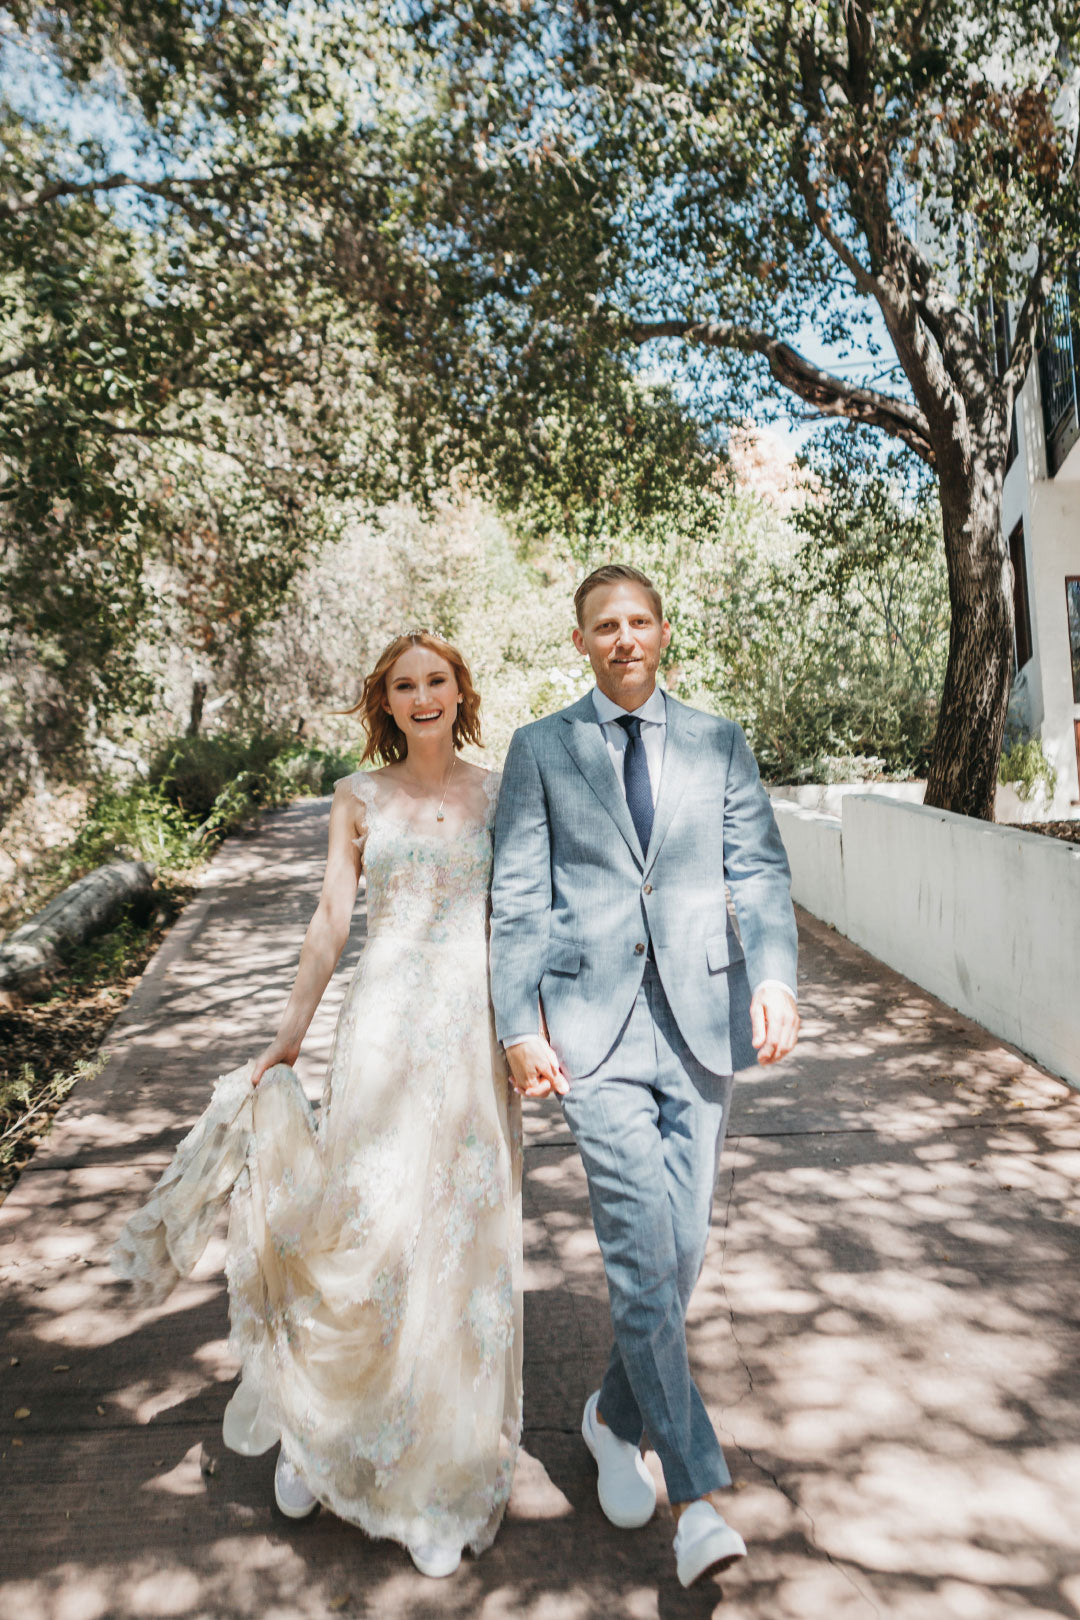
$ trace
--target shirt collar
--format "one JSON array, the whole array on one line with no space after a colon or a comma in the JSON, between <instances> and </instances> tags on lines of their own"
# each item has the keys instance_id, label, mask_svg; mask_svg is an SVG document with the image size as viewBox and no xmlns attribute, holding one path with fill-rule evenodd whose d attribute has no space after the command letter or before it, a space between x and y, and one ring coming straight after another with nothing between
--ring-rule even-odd
<instances>
[{"instance_id":1,"label":"shirt collar","mask_svg":"<svg viewBox=\"0 0 1080 1620\"><path fill-rule=\"evenodd\" d=\"M666 725L666 700L661 688L657 685L648 699L638 710L631 711L635 717L646 723ZM602 725L625 717L628 712L608 698L595 686L591 694L597 717Z\"/></svg>"}]
</instances>

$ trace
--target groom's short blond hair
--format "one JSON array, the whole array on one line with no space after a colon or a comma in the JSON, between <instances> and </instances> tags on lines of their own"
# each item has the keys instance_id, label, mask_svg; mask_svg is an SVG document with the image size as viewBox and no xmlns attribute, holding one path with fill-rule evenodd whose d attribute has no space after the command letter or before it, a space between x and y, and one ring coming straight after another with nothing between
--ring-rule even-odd
<instances>
[{"instance_id":1,"label":"groom's short blond hair","mask_svg":"<svg viewBox=\"0 0 1080 1620\"><path fill-rule=\"evenodd\" d=\"M574 595L574 604L578 627L583 629L585 603L588 596L596 588L622 582L631 582L640 586L647 592L658 621L662 622L664 617L661 597L655 585L644 573L631 565L614 563L602 566L591 573L581 582Z\"/></svg>"}]
</instances>

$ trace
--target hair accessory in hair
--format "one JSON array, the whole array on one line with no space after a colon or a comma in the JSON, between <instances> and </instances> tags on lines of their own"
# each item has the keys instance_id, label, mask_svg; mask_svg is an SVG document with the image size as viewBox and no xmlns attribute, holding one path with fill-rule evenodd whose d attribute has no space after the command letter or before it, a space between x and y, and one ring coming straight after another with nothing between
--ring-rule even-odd
<instances>
[{"instance_id":1,"label":"hair accessory in hair","mask_svg":"<svg viewBox=\"0 0 1080 1620\"><path fill-rule=\"evenodd\" d=\"M426 627L412 627L401 632L402 636L410 638L427 635L435 638L449 645L453 642L451 636L441 629L428 626Z\"/></svg>"}]
</instances>

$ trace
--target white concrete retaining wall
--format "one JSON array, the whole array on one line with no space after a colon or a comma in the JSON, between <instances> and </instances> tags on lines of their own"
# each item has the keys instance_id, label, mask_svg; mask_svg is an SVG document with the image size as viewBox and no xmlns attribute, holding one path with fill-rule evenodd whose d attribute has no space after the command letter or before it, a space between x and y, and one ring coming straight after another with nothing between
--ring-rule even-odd
<instances>
[{"instance_id":1,"label":"white concrete retaining wall","mask_svg":"<svg viewBox=\"0 0 1080 1620\"><path fill-rule=\"evenodd\" d=\"M840 818L843 799L852 794L867 794L899 799L906 802L921 803L925 794L926 782L922 779L907 781L861 782L822 784L810 783L806 784L770 786L769 793L774 802L790 801L804 809Z\"/></svg>"},{"instance_id":2,"label":"white concrete retaining wall","mask_svg":"<svg viewBox=\"0 0 1080 1620\"><path fill-rule=\"evenodd\" d=\"M847 933L847 915L842 850L842 824L839 816L820 814L774 796L773 806L792 872L792 893L796 901L814 916L836 928L841 933Z\"/></svg>"},{"instance_id":3,"label":"white concrete retaining wall","mask_svg":"<svg viewBox=\"0 0 1080 1620\"><path fill-rule=\"evenodd\" d=\"M910 803L922 803L926 787L925 780L862 783L812 784L771 786L769 791L774 802L792 802L805 809L836 817L841 817L843 799L853 794L881 796ZM1072 818L1077 815L1077 805L1065 812L1056 799L1051 805L1040 787L1029 800L1023 800L1013 785L998 783L995 792L995 818L996 822L1023 823Z\"/></svg>"},{"instance_id":4,"label":"white concrete retaining wall","mask_svg":"<svg viewBox=\"0 0 1080 1620\"><path fill-rule=\"evenodd\" d=\"M857 944L1072 1083L1080 1086L1080 846L888 798L851 794L843 798L840 820L778 801L774 806L792 867L794 899L814 915L838 928Z\"/></svg>"}]
</instances>

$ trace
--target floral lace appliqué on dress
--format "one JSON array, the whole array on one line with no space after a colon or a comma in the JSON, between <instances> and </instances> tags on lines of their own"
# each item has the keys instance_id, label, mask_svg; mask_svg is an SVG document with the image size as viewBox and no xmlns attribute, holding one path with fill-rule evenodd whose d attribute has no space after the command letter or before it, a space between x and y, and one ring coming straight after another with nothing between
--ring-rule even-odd
<instances>
[{"instance_id":1,"label":"floral lace appliqu\u00e9 on dress","mask_svg":"<svg viewBox=\"0 0 1080 1620\"><path fill-rule=\"evenodd\" d=\"M249 1455L266 1449L279 1435L312 1490L336 1513L378 1536L485 1548L493 1539L509 1493L521 1430L521 1113L493 1030L487 975L491 827L497 778L487 778L488 814L449 836L420 831L383 808L379 779L358 772L348 783L365 807L368 938L338 1020L317 1126L292 1069L275 1068L253 1093L240 1070L219 1082L211 1106L181 1148L148 1204L124 1231L113 1265L158 1299L194 1260L171 1258L180 1233L196 1225L204 1244L215 1211L232 1189L227 1267L233 1349L242 1362L243 1379L225 1415L225 1441Z\"/></svg>"}]
</instances>

